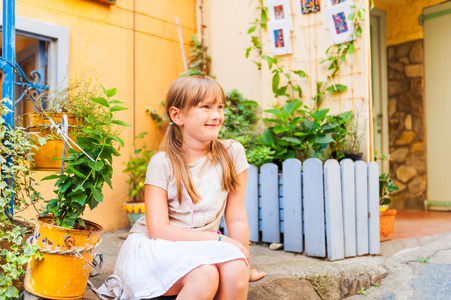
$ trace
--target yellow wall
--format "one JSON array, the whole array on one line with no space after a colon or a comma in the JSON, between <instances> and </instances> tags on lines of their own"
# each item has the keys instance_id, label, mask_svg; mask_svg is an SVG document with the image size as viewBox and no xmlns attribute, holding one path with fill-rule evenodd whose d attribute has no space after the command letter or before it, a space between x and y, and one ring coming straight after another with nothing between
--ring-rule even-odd
<instances>
[{"instance_id":1,"label":"yellow wall","mask_svg":"<svg viewBox=\"0 0 451 300\"><path fill-rule=\"evenodd\" d=\"M423 38L423 28L419 23L419 18L422 13L423 8L441 3L447 1L441 0L413 0L387 1L375 0L375 6L387 11L387 46L395 45Z\"/></svg>"},{"instance_id":2,"label":"yellow wall","mask_svg":"<svg viewBox=\"0 0 451 300\"><path fill-rule=\"evenodd\" d=\"M69 80L82 70L88 77L96 78L107 88L115 87L119 90L116 98L124 102L131 109L117 113L119 118L136 126L124 130L122 136L127 146L121 149L122 156L114 161L113 191L107 185L104 189L105 202L93 211L88 210L83 217L102 225L106 231L126 227L128 223L125 213L122 208L122 203L128 201L128 186L125 182L127 175L122 173L124 162L129 156L134 135L144 131L148 131L147 145L157 148L156 135L156 125L145 112L146 107L159 108L160 101L164 99L164 93L171 81L183 71L183 67L175 20L175 16L179 16L186 51L189 49L189 38L196 30L195 0L117 0L117 4L110 6L99 2L78 0L16 0L16 15L23 17L67 27L70 31L70 45ZM46 198L52 197L52 182L41 182L41 191ZM40 171L36 175L41 178L53 173ZM26 217L31 217L36 214L32 210L24 212Z\"/></svg>"}]
</instances>

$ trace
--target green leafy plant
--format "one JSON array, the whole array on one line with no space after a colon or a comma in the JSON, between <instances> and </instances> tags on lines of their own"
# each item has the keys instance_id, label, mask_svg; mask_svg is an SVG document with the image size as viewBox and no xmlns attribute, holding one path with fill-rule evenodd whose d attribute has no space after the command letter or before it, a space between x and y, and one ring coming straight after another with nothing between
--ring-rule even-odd
<instances>
[{"instance_id":1,"label":"green leafy plant","mask_svg":"<svg viewBox=\"0 0 451 300\"><path fill-rule=\"evenodd\" d=\"M218 137L221 139L236 139L245 136L253 135L258 120L257 116L259 105L254 101L246 99L235 89L225 94L225 95L224 120L221 130Z\"/></svg>"},{"instance_id":2,"label":"green leafy plant","mask_svg":"<svg viewBox=\"0 0 451 300\"><path fill-rule=\"evenodd\" d=\"M367 296L367 290L366 292L364 287L360 287L362 288L358 291L357 290L357 294Z\"/></svg>"},{"instance_id":3,"label":"green leafy plant","mask_svg":"<svg viewBox=\"0 0 451 300\"><path fill-rule=\"evenodd\" d=\"M386 160L386 163L385 172L379 175L379 205L388 205L391 203L391 199L392 195L389 195L393 192L399 191L399 187L396 186L391 178L391 174L388 171L390 156L386 156L382 154L381 153L381 157L378 159ZM379 158L375 157L375 161Z\"/></svg>"},{"instance_id":4,"label":"green leafy plant","mask_svg":"<svg viewBox=\"0 0 451 300\"><path fill-rule=\"evenodd\" d=\"M37 247L26 243L25 238L33 232L32 227L25 223L19 221L12 218L13 216L5 214L12 208L15 215L19 212L31 205L34 205L43 198L36 189L38 184L33 177L33 172L30 167L33 161L33 148L36 148L35 139L42 144L46 142L45 138L34 138L35 134L27 132L22 128L18 127L14 130L5 121L3 116L11 112L7 107L13 103L8 99L1 100L0 129L0 192L0 299L11 299L19 297L19 291L17 288L17 283L25 273L23 265L30 261L32 257L38 259L42 256ZM11 207L11 198L13 207Z\"/></svg>"},{"instance_id":5,"label":"green leafy plant","mask_svg":"<svg viewBox=\"0 0 451 300\"><path fill-rule=\"evenodd\" d=\"M417 262L422 263L429 263L429 260L425 258L419 258L415 261Z\"/></svg>"},{"instance_id":6,"label":"green leafy plant","mask_svg":"<svg viewBox=\"0 0 451 300\"><path fill-rule=\"evenodd\" d=\"M247 150L246 154L248 162L258 167L266 163L269 163L273 161L275 152L274 150L267 146L258 146L248 151Z\"/></svg>"},{"instance_id":7,"label":"green leafy plant","mask_svg":"<svg viewBox=\"0 0 451 300\"><path fill-rule=\"evenodd\" d=\"M349 135L346 126L346 125L352 117L352 111L347 111L335 116L327 116L328 122L334 122L338 124L335 128L331 135L335 142L330 149L332 157L339 159L344 156L343 146L345 142L345 138Z\"/></svg>"},{"instance_id":8,"label":"green leafy plant","mask_svg":"<svg viewBox=\"0 0 451 300\"><path fill-rule=\"evenodd\" d=\"M148 133L144 132L136 136L134 145L135 149L132 155L129 160L124 163L126 167L123 172L129 175L129 180L125 181L129 184L129 194L135 202L144 202L144 185L146 174L148 164L150 160L154 153L148 149L144 143L141 148L136 148L136 142L143 139Z\"/></svg>"},{"instance_id":9,"label":"green leafy plant","mask_svg":"<svg viewBox=\"0 0 451 300\"><path fill-rule=\"evenodd\" d=\"M206 75L213 77L211 73L211 57L207 53L208 47L206 47L203 41L199 41L196 35L191 35L190 40L192 46L189 51L190 53L189 57L188 64L189 69L185 72L181 73L180 76Z\"/></svg>"},{"instance_id":10,"label":"green leafy plant","mask_svg":"<svg viewBox=\"0 0 451 300\"><path fill-rule=\"evenodd\" d=\"M344 140L341 146L343 153L348 154L359 154L360 152L361 143L363 139L363 135L360 133L366 128L366 124L363 128L360 127L356 116L348 120L345 124L345 129L348 134L344 136Z\"/></svg>"},{"instance_id":11,"label":"green leafy plant","mask_svg":"<svg viewBox=\"0 0 451 300\"><path fill-rule=\"evenodd\" d=\"M94 119L99 123L106 123L104 130L113 135L119 135L121 131L120 127L107 122L110 117L109 112L104 106L100 106L91 100L91 98L98 98L102 96L102 89L97 81L87 77L84 73L79 73L67 88L58 88L50 93L44 93L38 98L37 105L41 107L46 115L52 118L52 114L66 114L75 117L76 121L74 128L75 132L84 127L89 126L88 120ZM51 133L46 136L50 139L63 139L57 134L55 129L51 129ZM49 125L41 125L40 128L43 131L51 126Z\"/></svg>"},{"instance_id":12,"label":"green leafy plant","mask_svg":"<svg viewBox=\"0 0 451 300\"><path fill-rule=\"evenodd\" d=\"M117 94L116 87L108 90L102 87L107 99L103 97L91 98L92 102L96 103L96 108L102 107L105 111L105 117L101 122L92 116L84 118L89 125L82 128L77 135L76 142L90 157L81 151L79 152L69 148L69 156L63 159L66 163L66 172L62 175L52 175L44 178L43 180L50 180L57 179L55 186L58 188L55 190L56 198L46 201L47 205L43 215L51 213L54 221L57 225L70 228L80 228L84 227L84 222L81 217L87 205L92 211L103 199L102 188L105 182L111 187L113 186L111 181L113 172L112 164L113 160L113 156L120 156L116 144L124 145L123 140L117 136L110 133L109 129L114 125L119 126L130 126L122 121L112 118L115 112L128 109L118 104L123 104L123 102L109 99ZM94 158L94 162L89 158Z\"/></svg>"},{"instance_id":13,"label":"green leafy plant","mask_svg":"<svg viewBox=\"0 0 451 300\"><path fill-rule=\"evenodd\" d=\"M325 150L327 145L334 142L331 134L339 124L326 118L329 109L307 111L301 100L289 101L280 109L276 108L264 111L272 115L272 117L264 119L267 122L275 124L275 126L269 127L265 132L261 138L261 142L275 151L274 158L280 163L289 158L296 158L303 160L312 157L323 159L326 157Z\"/></svg>"}]
</instances>

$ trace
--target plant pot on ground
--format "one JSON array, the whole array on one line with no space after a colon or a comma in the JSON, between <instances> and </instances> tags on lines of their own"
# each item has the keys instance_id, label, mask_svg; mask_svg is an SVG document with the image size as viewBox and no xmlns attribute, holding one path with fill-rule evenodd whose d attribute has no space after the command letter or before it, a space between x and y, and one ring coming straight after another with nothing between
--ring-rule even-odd
<instances>
[{"instance_id":1,"label":"plant pot on ground","mask_svg":"<svg viewBox=\"0 0 451 300\"><path fill-rule=\"evenodd\" d=\"M44 251L43 261L32 260L28 265L25 280L25 289L32 294L46 298L81 298L85 290L89 274L86 273L92 260L95 247L99 242L98 236L102 229L100 225L82 219L81 216L86 208L94 209L104 199L102 188L106 182L112 188L113 156L120 156L116 143L123 145L123 141L117 136L118 130L115 125L124 126L128 124L113 118L114 112L127 109L121 106L122 102L109 99L117 93L115 88L106 90L102 87L107 99L100 97L91 99L95 106L105 117L101 121L92 116L85 117L84 121L89 125L82 128L76 134L76 143L84 150L78 152L72 149L68 149L69 156L63 159L66 164L66 169L64 174L48 176L42 180L57 180L55 184L55 199L48 200L44 211L38 220L37 227L32 243ZM42 274L55 274L53 268L59 270L57 284ZM76 262L78 267L68 266L64 257L69 257ZM57 254L47 253L57 250ZM46 277L46 281L42 280L41 276ZM74 278L79 278L75 283ZM76 250L82 254L77 254Z\"/></svg>"},{"instance_id":2,"label":"plant pot on ground","mask_svg":"<svg viewBox=\"0 0 451 300\"><path fill-rule=\"evenodd\" d=\"M135 137L134 144L135 149L129 160L125 164L126 168L122 171L129 175L129 180L125 181L129 184L129 195L133 200L124 204L123 207L126 213L130 223L130 227L132 227L138 219L145 215L144 194L144 186L147 169L150 160L154 153L148 149L144 142L144 137L148 134L144 132ZM138 148L138 143L143 146Z\"/></svg>"}]
</instances>

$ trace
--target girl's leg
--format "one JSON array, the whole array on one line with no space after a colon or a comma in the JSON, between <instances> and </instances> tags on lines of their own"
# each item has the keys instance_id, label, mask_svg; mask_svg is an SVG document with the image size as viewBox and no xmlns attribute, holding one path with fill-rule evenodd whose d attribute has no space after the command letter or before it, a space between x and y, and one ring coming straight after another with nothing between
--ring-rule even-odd
<instances>
[{"instance_id":1,"label":"girl's leg","mask_svg":"<svg viewBox=\"0 0 451 300\"><path fill-rule=\"evenodd\" d=\"M176 299L202 299L209 300L213 299L218 289L219 281L219 275L218 268L214 265L201 265L187 274L176 282L164 295L165 296L178 295Z\"/></svg>"},{"instance_id":2,"label":"girl's leg","mask_svg":"<svg viewBox=\"0 0 451 300\"><path fill-rule=\"evenodd\" d=\"M242 259L237 259L239 260L235 260L223 263L217 265L219 272L219 288L215 298L219 300L225 299L230 300L246 299L247 297L249 280L248 279L248 270L246 262Z\"/></svg>"}]
</instances>

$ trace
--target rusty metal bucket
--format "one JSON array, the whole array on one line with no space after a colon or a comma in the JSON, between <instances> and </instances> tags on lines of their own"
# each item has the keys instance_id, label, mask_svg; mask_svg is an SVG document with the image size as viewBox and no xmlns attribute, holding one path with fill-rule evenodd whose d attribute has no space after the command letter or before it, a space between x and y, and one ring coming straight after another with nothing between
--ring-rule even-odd
<instances>
[{"instance_id":1,"label":"rusty metal bucket","mask_svg":"<svg viewBox=\"0 0 451 300\"><path fill-rule=\"evenodd\" d=\"M100 242L99 235L104 229L99 225L89 221L85 221L87 230L80 230L64 228L51 224L52 220L50 216L38 218L33 240L33 244L38 246L44 254L44 258L40 260L33 259L28 263L24 281L25 289L32 294L45 298L54 299L80 299L84 294L91 269L91 267L87 262L93 262L95 248ZM83 258L79 257L74 248L78 251Z\"/></svg>"}]
</instances>

